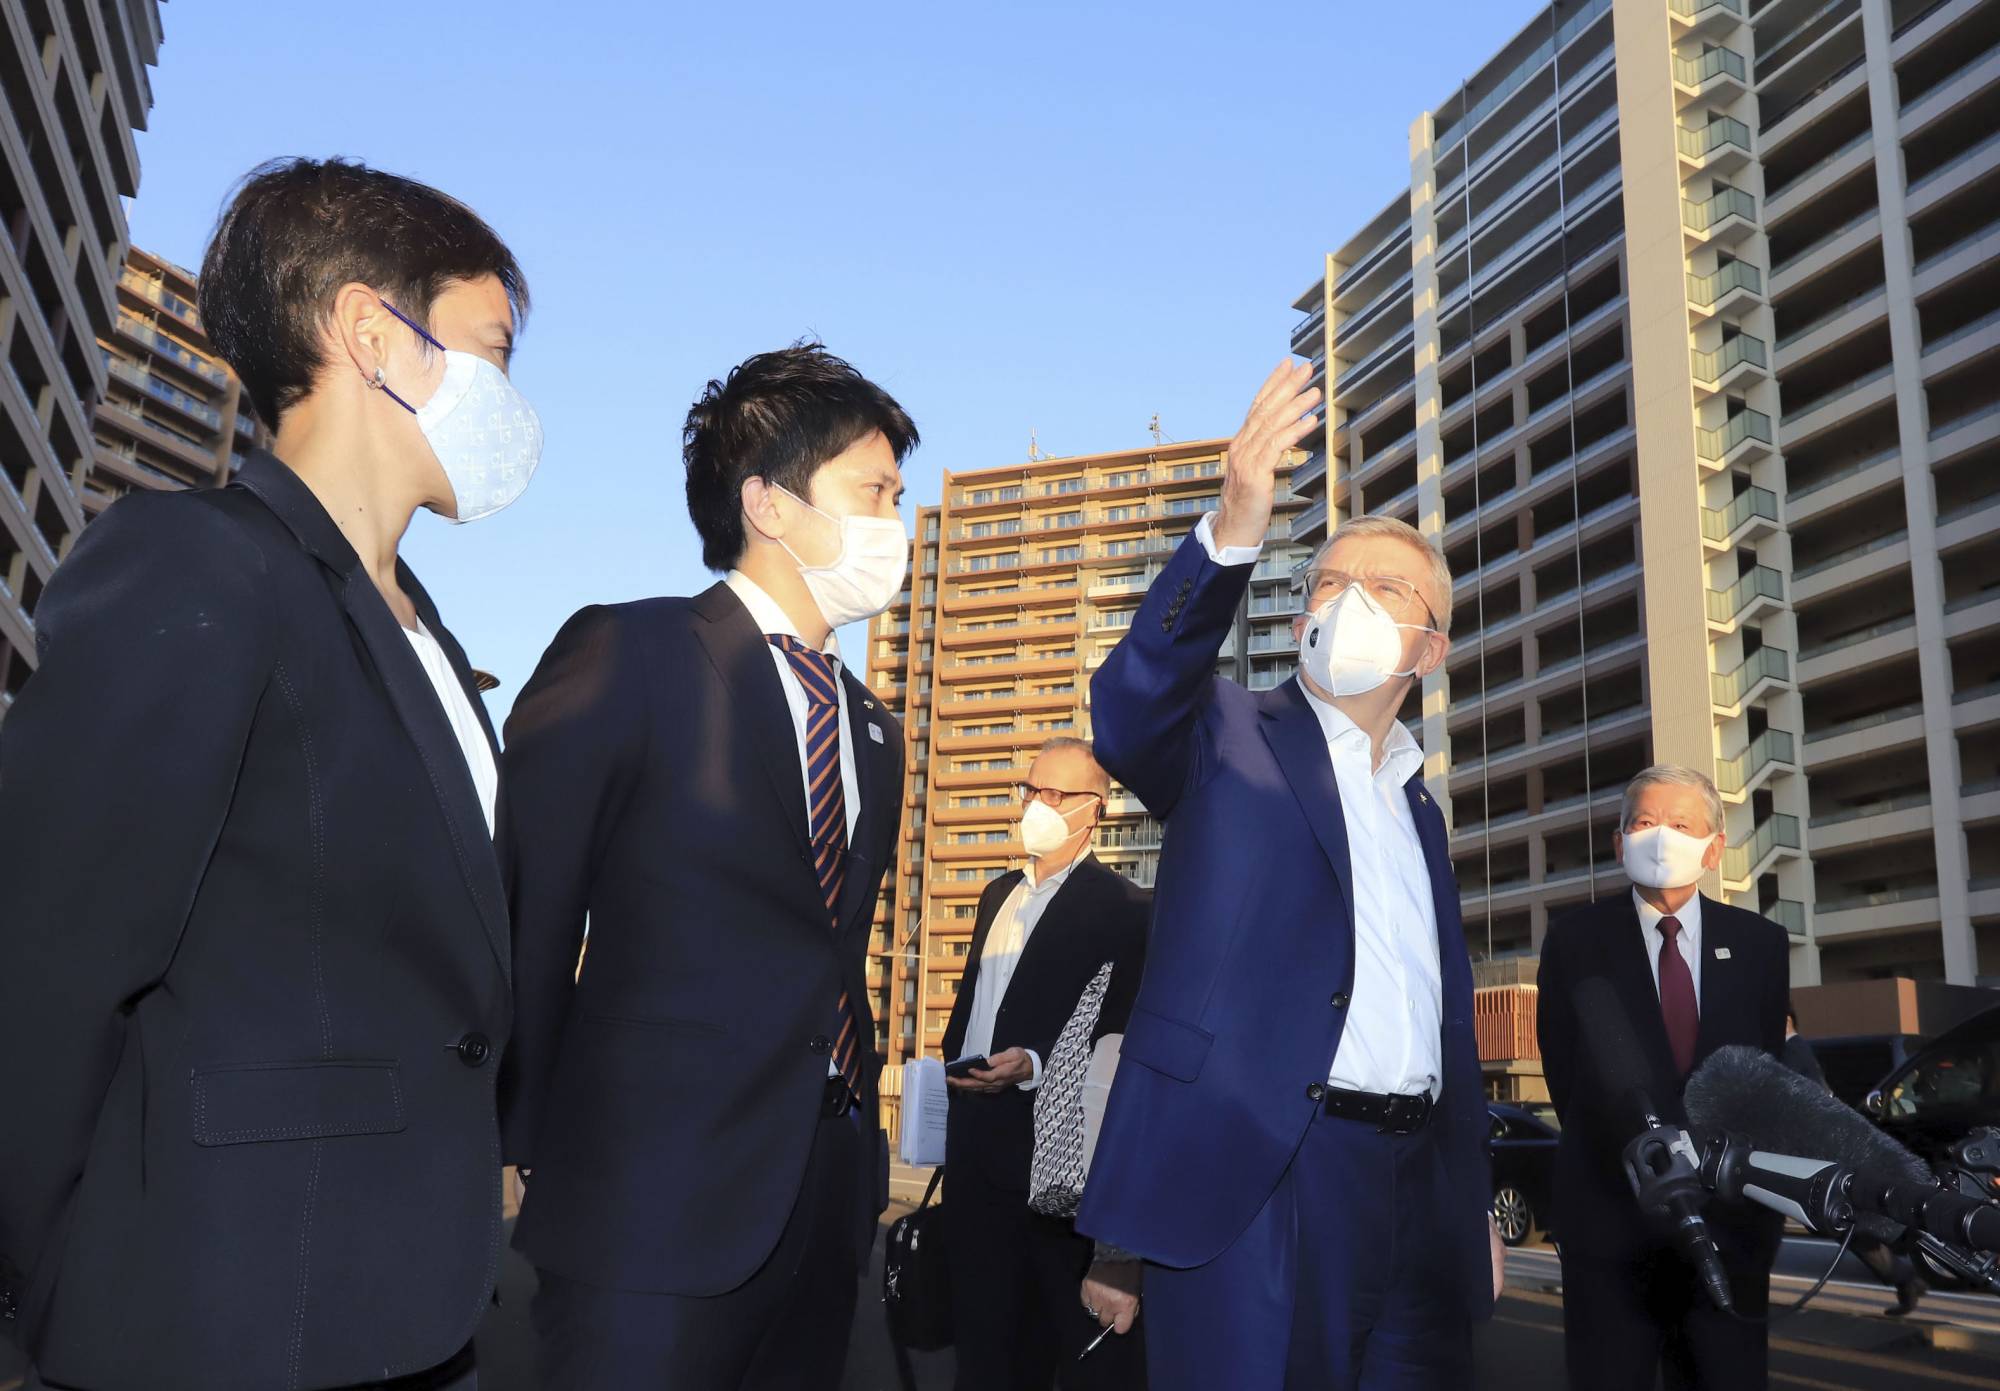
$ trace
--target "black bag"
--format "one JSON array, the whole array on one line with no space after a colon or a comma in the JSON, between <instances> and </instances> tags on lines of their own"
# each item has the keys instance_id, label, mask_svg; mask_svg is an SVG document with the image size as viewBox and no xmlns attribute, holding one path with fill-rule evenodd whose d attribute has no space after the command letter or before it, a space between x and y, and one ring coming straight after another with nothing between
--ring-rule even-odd
<instances>
[{"instance_id":1,"label":"black bag","mask_svg":"<svg viewBox=\"0 0 2000 1391\"><path fill-rule=\"evenodd\" d=\"M918 1209L895 1220L886 1237L882 1297L892 1342L901 1347L928 1352L952 1346L953 1336L944 1226L946 1220L942 1205L931 1205L945 1172L942 1166L935 1170Z\"/></svg>"}]
</instances>

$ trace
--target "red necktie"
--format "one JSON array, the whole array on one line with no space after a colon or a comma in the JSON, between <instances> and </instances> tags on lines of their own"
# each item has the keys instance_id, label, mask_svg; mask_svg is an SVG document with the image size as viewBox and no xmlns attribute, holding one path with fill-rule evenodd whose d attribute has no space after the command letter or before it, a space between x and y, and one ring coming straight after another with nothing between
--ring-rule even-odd
<instances>
[{"instance_id":1,"label":"red necktie","mask_svg":"<svg viewBox=\"0 0 2000 1391\"><path fill-rule=\"evenodd\" d=\"M809 788L809 833L815 869L829 914L830 928L838 930L837 908L844 883L847 831L840 758L837 676L829 658L786 635L766 635L769 642L783 653L807 695L806 766ZM858 1033L849 995L842 990L834 1015L836 1036L831 1049L834 1064L858 1104L861 1094Z\"/></svg>"},{"instance_id":2,"label":"red necktie","mask_svg":"<svg viewBox=\"0 0 2000 1391\"><path fill-rule=\"evenodd\" d=\"M1691 972L1676 944L1682 926L1674 916L1664 916L1658 924L1662 937L1658 960L1658 981L1662 1015L1678 1075L1685 1077L1692 1069L1697 1042L1699 1014Z\"/></svg>"}]
</instances>

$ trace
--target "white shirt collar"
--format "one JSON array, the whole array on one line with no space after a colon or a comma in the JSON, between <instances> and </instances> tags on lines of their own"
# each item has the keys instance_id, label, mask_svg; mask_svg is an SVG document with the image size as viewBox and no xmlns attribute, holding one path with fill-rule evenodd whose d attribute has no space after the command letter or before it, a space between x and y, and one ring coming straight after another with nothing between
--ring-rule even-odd
<instances>
[{"instance_id":1,"label":"white shirt collar","mask_svg":"<svg viewBox=\"0 0 2000 1391\"><path fill-rule=\"evenodd\" d=\"M1701 895L1698 891L1673 915L1681 925L1681 934L1691 949L1698 950L1701 939ZM1634 888L1633 899L1642 928L1655 937L1661 936L1659 924L1664 915L1651 905Z\"/></svg>"},{"instance_id":2,"label":"white shirt collar","mask_svg":"<svg viewBox=\"0 0 2000 1391\"><path fill-rule=\"evenodd\" d=\"M753 620L765 635L781 635L804 641L796 626L778 603L758 584L740 571L731 569L723 581L745 606ZM840 655L836 634L829 631L826 642L820 651L839 663Z\"/></svg>"},{"instance_id":3,"label":"white shirt collar","mask_svg":"<svg viewBox=\"0 0 2000 1391\"><path fill-rule=\"evenodd\" d=\"M1320 724L1328 745L1358 754L1366 762L1371 756L1371 743L1367 735L1350 717L1329 701L1323 699L1310 689L1301 678L1296 678ZM1422 767L1423 751L1399 720L1392 724L1384 745L1383 761L1380 768L1372 772L1377 781L1389 781L1399 788Z\"/></svg>"},{"instance_id":4,"label":"white shirt collar","mask_svg":"<svg viewBox=\"0 0 2000 1391\"><path fill-rule=\"evenodd\" d=\"M1092 856L1093 851L1087 846L1071 863L1039 883L1035 880L1033 860L1029 861L1023 872L1023 881L1031 895L1038 894L1061 885L1079 865Z\"/></svg>"}]
</instances>

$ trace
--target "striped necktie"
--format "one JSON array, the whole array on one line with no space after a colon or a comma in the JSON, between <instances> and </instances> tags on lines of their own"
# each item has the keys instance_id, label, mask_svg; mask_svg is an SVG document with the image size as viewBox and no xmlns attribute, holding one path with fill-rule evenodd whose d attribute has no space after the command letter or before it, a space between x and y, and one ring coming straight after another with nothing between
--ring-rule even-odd
<instances>
[{"instance_id":1,"label":"striped necktie","mask_svg":"<svg viewBox=\"0 0 2000 1391\"><path fill-rule=\"evenodd\" d=\"M770 634L766 639L783 654L803 689L807 705L805 740L809 840L813 863L828 913L829 930L839 930L838 907L844 882L847 845L847 817L840 761L839 693L832 659L788 635ZM835 1067L858 1104L861 1095L858 1027L849 996L844 989L838 1000L831 1056Z\"/></svg>"}]
</instances>

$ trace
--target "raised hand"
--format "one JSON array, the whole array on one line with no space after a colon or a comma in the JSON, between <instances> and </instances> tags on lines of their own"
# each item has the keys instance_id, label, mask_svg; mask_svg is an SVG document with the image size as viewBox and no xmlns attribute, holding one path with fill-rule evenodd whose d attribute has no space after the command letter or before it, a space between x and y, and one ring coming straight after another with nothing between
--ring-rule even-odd
<instances>
[{"instance_id":1,"label":"raised hand","mask_svg":"<svg viewBox=\"0 0 2000 1391\"><path fill-rule=\"evenodd\" d=\"M1280 364L1263 383L1241 427L1230 443L1219 505L1212 524L1212 535L1218 547L1261 546L1267 529L1274 502L1277 467L1284 454L1319 427L1315 408L1323 396L1319 388L1306 388L1312 369L1309 363L1289 361Z\"/></svg>"}]
</instances>

